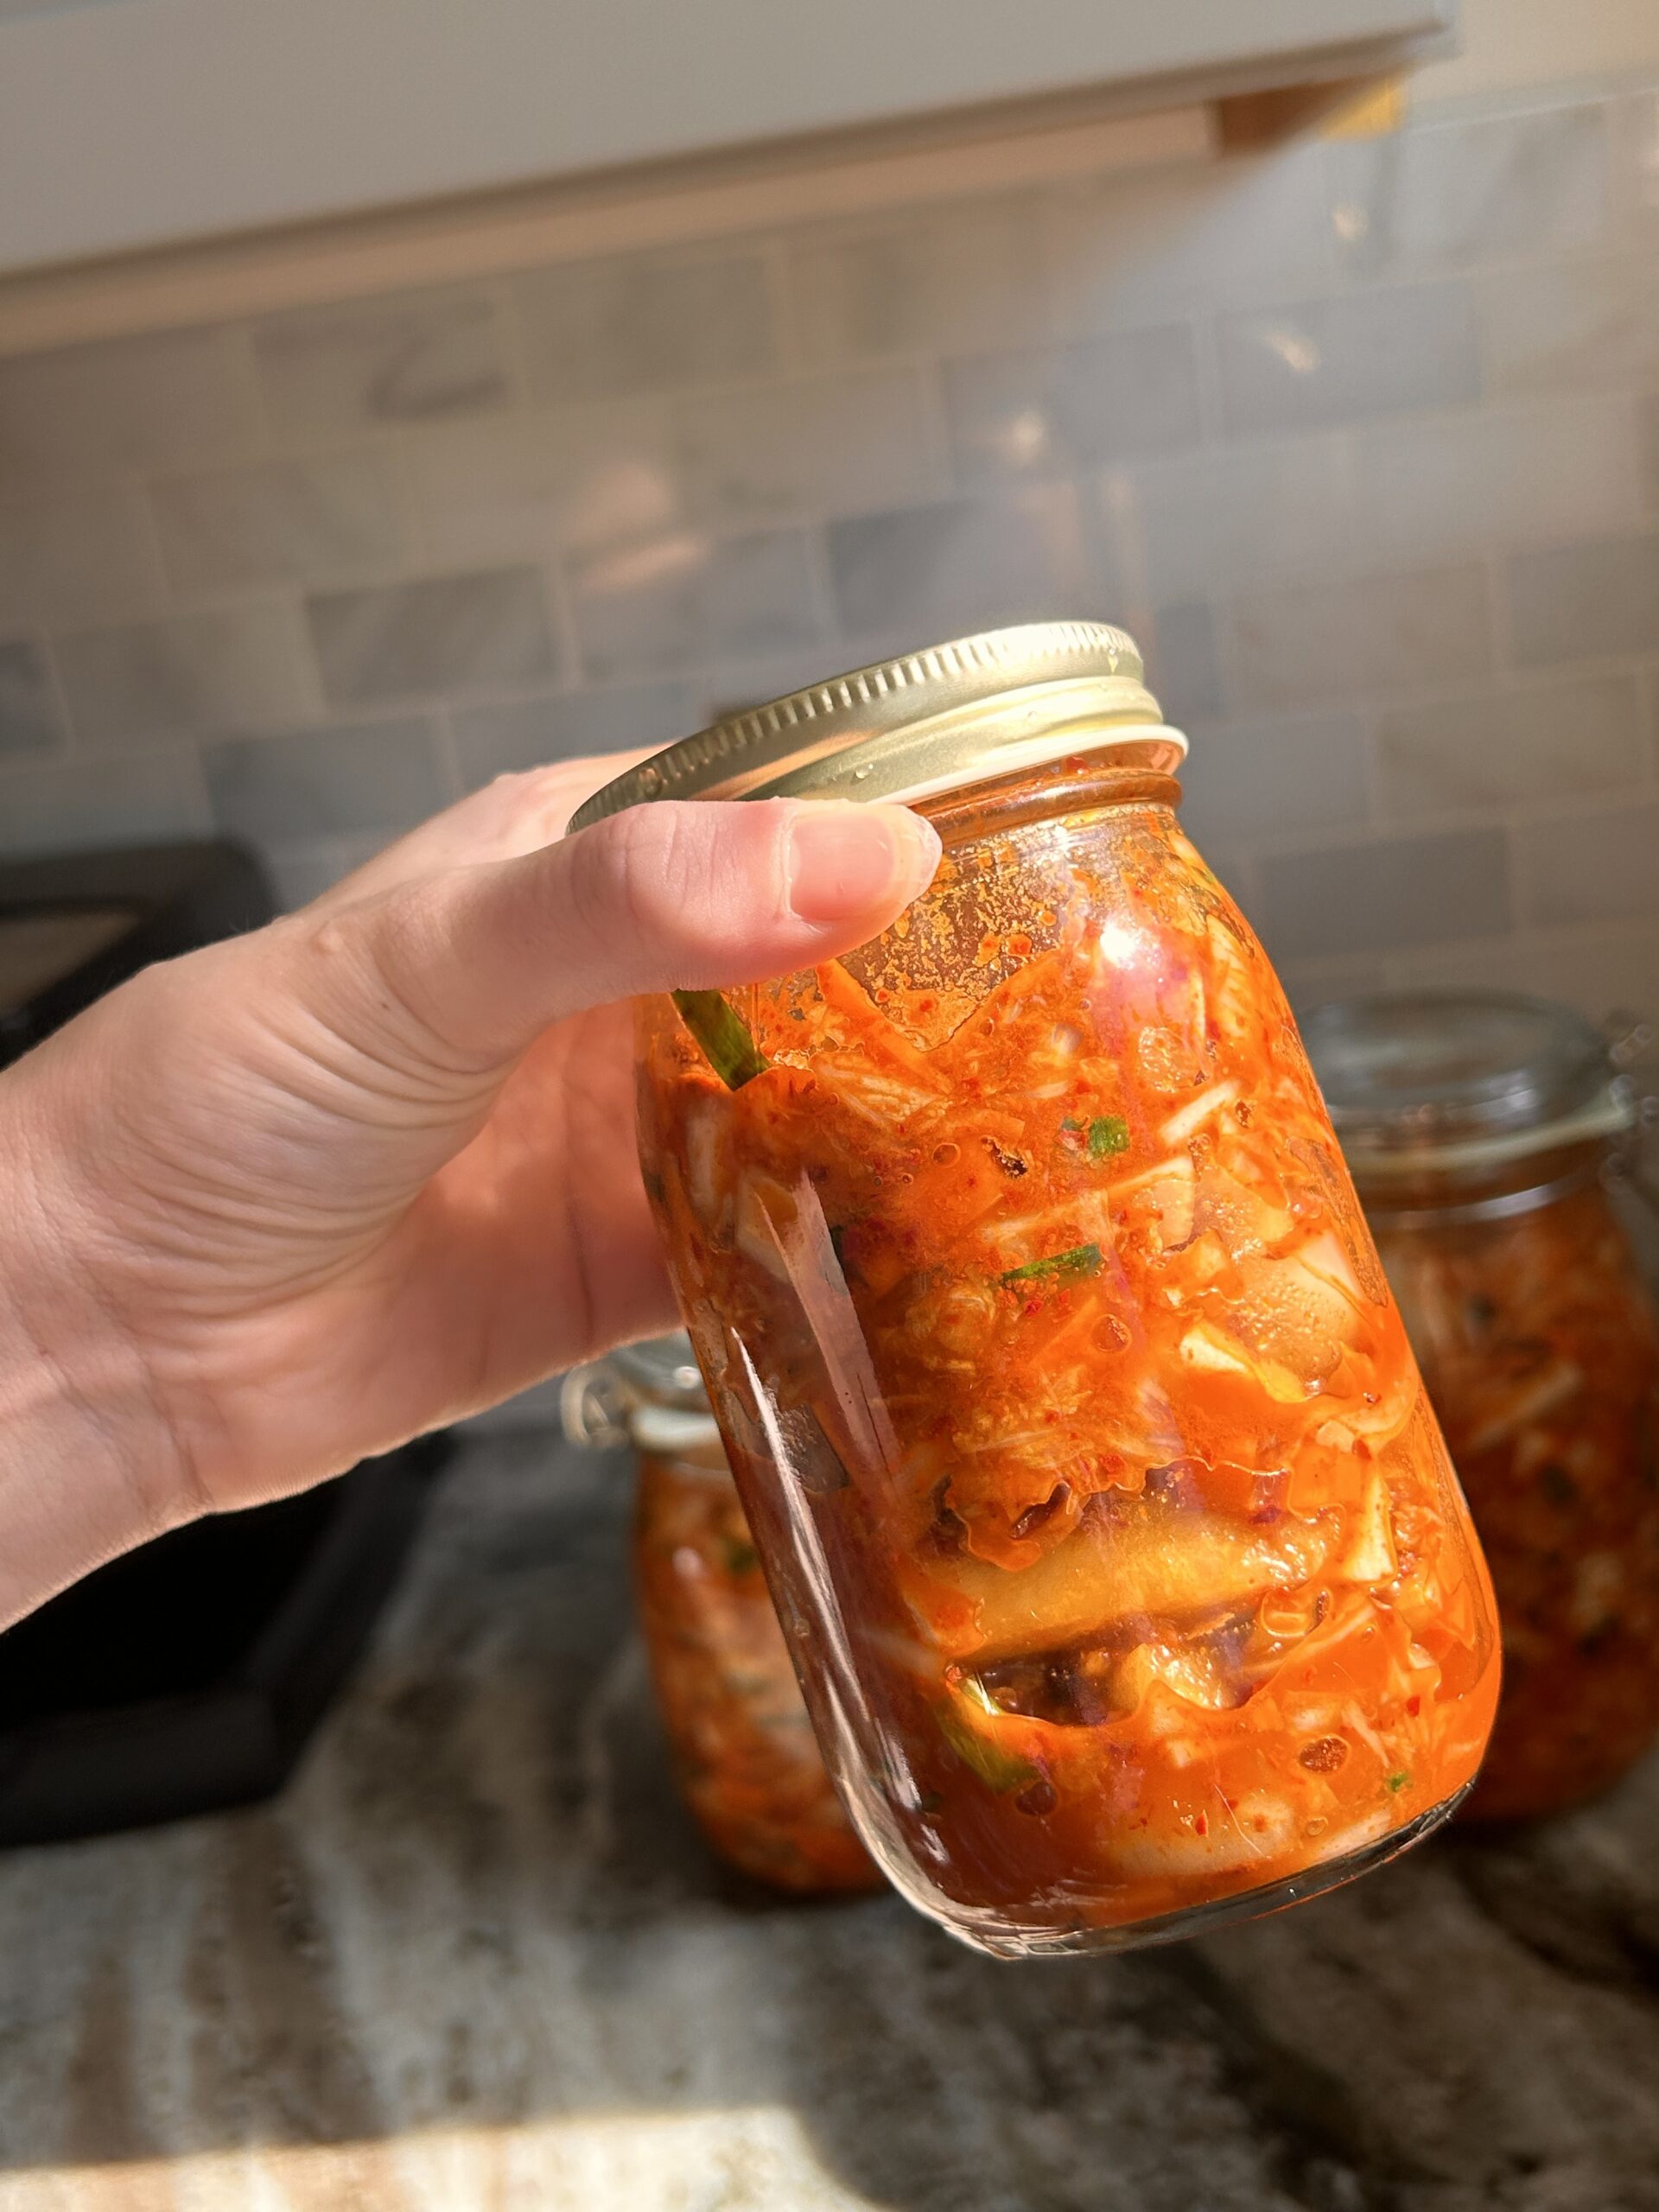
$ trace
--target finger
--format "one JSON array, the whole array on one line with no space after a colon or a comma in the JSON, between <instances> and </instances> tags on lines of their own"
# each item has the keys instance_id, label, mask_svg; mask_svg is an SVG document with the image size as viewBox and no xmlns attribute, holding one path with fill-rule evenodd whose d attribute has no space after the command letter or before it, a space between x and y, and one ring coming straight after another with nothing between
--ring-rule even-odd
<instances>
[{"instance_id":1,"label":"finger","mask_svg":"<svg viewBox=\"0 0 1659 2212\"><path fill-rule=\"evenodd\" d=\"M779 800L742 803L662 803L636 807L526 856L404 885L384 899L337 915L335 975L357 978L409 1016L447 1056L487 1066L512 1059L546 1027L570 1014L640 993L753 982L830 957L879 934L928 884L938 863L940 843L930 824L901 806Z\"/></svg>"},{"instance_id":2,"label":"finger","mask_svg":"<svg viewBox=\"0 0 1659 2212\"><path fill-rule=\"evenodd\" d=\"M500 776L426 822L337 882L311 904L313 912L334 911L439 869L512 857L537 849L562 836L571 812L593 791L650 755L657 748L640 747L611 755L588 756Z\"/></svg>"}]
</instances>

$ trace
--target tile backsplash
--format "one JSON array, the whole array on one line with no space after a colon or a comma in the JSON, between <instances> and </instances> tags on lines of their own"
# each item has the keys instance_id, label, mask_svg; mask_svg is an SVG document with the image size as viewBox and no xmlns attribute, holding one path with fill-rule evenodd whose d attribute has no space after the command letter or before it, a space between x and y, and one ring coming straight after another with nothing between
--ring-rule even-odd
<instances>
[{"instance_id":1,"label":"tile backsplash","mask_svg":"<svg viewBox=\"0 0 1659 2212\"><path fill-rule=\"evenodd\" d=\"M1659 1014L1659 92L1635 85L1596 99L1539 96L1416 119L1400 135L1116 174L656 251L566 262L504 277L0 362L0 853L224 829L263 849L287 899L303 899L383 839L462 790L539 760L670 739L715 712L878 653L997 621L1104 613L1141 636L1154 690L1192 738L1186 817L1304 997L1376 981L1491 980Z\"/></svg>"}]
</instances>

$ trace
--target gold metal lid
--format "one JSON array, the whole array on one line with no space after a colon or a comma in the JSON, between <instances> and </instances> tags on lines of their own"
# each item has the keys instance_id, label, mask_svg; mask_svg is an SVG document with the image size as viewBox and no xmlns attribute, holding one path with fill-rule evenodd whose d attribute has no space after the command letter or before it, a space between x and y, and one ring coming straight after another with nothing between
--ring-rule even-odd
<instances>
[{"instance_id":1,"label":"gold metal lid","mask_svg":"<svg viewBox=\"0 0 1659 2212\"><path fill-rule=\"evenodd\" d=\"M1156 700L1145 687L1139 649L1123 631L1099 622L1068 621L1006 627L885 660L734 715L667 747L594 793L570 817L573 831L641 802L669 798L827 798L904 802L1083 751L1136 742L1154 748L1156 766L1173 769L1185 755L1185 738L1163 723Z\"/></svg>"}]
</instances>

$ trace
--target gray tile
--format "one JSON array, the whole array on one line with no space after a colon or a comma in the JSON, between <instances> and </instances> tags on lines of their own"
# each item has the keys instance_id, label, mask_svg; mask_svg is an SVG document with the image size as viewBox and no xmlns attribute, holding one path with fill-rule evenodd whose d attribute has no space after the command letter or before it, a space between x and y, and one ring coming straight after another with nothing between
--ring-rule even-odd
<instances>
[{"instance_id":1,"label":"gray tile","mask_svg":"<svg viewBox=\"0 0 1659 2212\"><path fill-rule=\"evenodd\" d=\"M1111 595L1103 588L1099 559L1076 487L1058 483L1028 487L991 501L961 500L837 523L828 532L831 574L843 632L852 639L874 638L916 647L1005 622L1100 613Z\"/></svg>"},{"instance_id":2,"label":"gray tile","mask_svg":"<svg viewBox=\"0 0 1659 2212\"><path fill-rule=\"evenodd\" d=\"M1396 556L1421 563L1463 551L1586 537L1638 524L1645 508L1633 402L1603 395L1595 398L1472 412L1440 420L1395 422L1361 435L1356 445L1356 493L1366 541L1378 559Z\"/></svg>"},{"instance_id":3,"label":"gray tile","mask_svg":"<svg viewBox=\"0 0 1659 2212\"><path fill-rule=\"evenodd\" d=\"M483 289L457 289L351 302L287 314L263 322L254 332L254 353L267 409L274 423L283 429L328 431L433 421L501 407L513 394L507 338L496 302Z\"/></svg>"},{"instance_id":4,"label":"gray tile","mask_svg":"<svg viewBox=\"0 0 1659 2212\"><path fill-rule=\"evenodd\" d=\"M1232 605L1233 664L1240 704L1249 710L1345 702L1355 697L1450 683L1486 674L1492 657L1484 572L1471 565L1409 574L1313 582L1298 588L1240 594Z\"/></svg>"},{"instance_id":5,"label":"gray tile","mask_svg":"<svg viewBox=\"0 0 1659 2212\"><path fill-rule=\"evenodd\" d=\"M243 375L232 331L193 329L0 359L0 473L29 474L177 461L190 456L251 445L259 435L253 396Z\"/></svg>"},{"instance_id":6,"label":"gray tile","mask_svg":"<svg viewBox=\"0 0 1659 2212\"><path fill-rule=\"evenodd\" d=\"M1659 380L1659 265L1651 254L1626 254L1617 257L1580 257L1550 265L1503 270L1478 280L1476 289L1486 384L1493 393L1637 387Z\"/></svg>"},{"instance_id":7,"label":"gray tile","mask_svg":"<svg viewBox=\"0 0 1659 2212\"><path fill-rule=\"evenodd\" d=\"M1222 593L1274 577L1351 568L1363 541L1357 527L1349 442L1338 434L1211 448L1166 461L1143 463L1127 474L1128 508L1122 526L1135 533L1150 594L1157 600ZM1120 476L1116 474L1106 493L1112 502L1119 497Z\"/></svg>"},{"instance_id":8,"label":"gray tile","mask_svg":"<svg viewBox=\"0 0 1659 2212\"><path fill-rule=\"evenodd\" d=\"M419 580L391 586L310 595L305 605L326 697L340 704L535 680L553 672L554 653L548 618L545 575L537 568L513 568Z\"/></svg>"},{"instance_id":9,"label":"gray tile","mask_svg":"<svg viewBox=\"0 0 1659 2212\"><path fill-rule=\"evenodd\" d=\"M701 726L696 692L687 684L664 683L557 696L459 710L451 718L463 785L473 790L500 774L522 771L550 761L613 753L633 747L666 745Z\"/></svg>"},{"instance_id":10,"label":"gray tile","mask_svg":"<svg viewBox=\"0 0 1659 2212\"><path fill-rule=\"evenodd\" d=\"M739 529L781 520L860 512L926 497L942 488L935 457L941 442L925 406L921 382L912 371L897 368L811 379L685 399L674 409L673 429L677 466L690 514L698 520Z\"/></svg>"},{"instance_id":11,"label":"gray tile","mask_svg":"<svg viewBox=\"0 0 1659 2212\"><path fill-rule=\"evenodd\" d=\"M62 623L79 625L153 612L162 593L159 564L152 561L144 535L142 493L134 484L65 479L47 480L25 491L12 479L0 489L0 624Z\"/></svg>"},{"instance_id":12,"label":"gray tile","mask_svg":"<svg viewBox=\"0 0 1659 2212\"><path fill-rule=\"evenodd\" d=\"M1376 737L1379 800L1387 813L1398 819L1425 818L1466 810L1497 812L1517 804L1572 798L1637 785L1643 778L1646 758L1641 698L1634 677L1612 676L1504 691L1489 690L1391 710L1382 717Z\"/></svg>"},{"instance_id":13,"label":"gray tile","mask_svg":"<svg viewBox=\"0 0 1659 2212\"><path fill-rule=\"evenodd\" d=\"M297 620L288 607L261 603L67 635L56 641L58 664L73 725L83 745L116 746L219 726L275 727L309 714L314 703Z\"/></svg>"},{"instance_id":14,"label":"gray tile","mask_svg":"<svg viewBox=\"0 0 1659 2212\"><path fill-rule=\"evenodd\" d=\"M1166 719L1179 728L1188 721L1219 715L1225 708L1217 620L1213 608L1204 601L1189 601L1159 609L1154 616L1147 659L1148 678Z\"/></svg>"},{"instance_id":15,"label":"gray tile","mask_svg":"<svg viewBox=\"0 0 1659 2212\"><path fill-rule=\"evenodd\" d=\"M1340 142L1329 148L1332 224L1339 251L1351 270L1363 276L1402 269L1460 267L1503 256L1581 245L1600 236L1607 219L1608 156L1603 110L1589 105L1525 114L1416 126L1376 138Z\"/></svg>"},{"instance_id":16,"label":"gray tile","mask_svg":"<svg viewBox=\"0 0 1659 2212\"><path fill-rule=\"evenodd\" d=\"M416 720L326 728L255 738L223 739L203 745L202 760L215 821L224 831L261 843L340 836L368 830L391 832L411 825L442 808L449 795L438 763L430 725Z\"/></svg>"},{"instance_id":17,"label":"gray tile","mask_svg":"<svg viewBox=\"0 0 1659 2212\"><path fill-rule=\"evenodd\" d=\"M792 245L788 266L795 327L803 353L809 360L849 362L904 352L937 354L1003 345L1011 332L1028 335L1048 328L1036 204L1027 200L975 199L949 207L867 225L805 232Z\"/></svg>"},{"instance_id":18,"label":"gray tile","mask_svg":"<svg viewBox=\"0 0 1659 2212\"><path fill-rule=\"evenodd\" d=\"M0 755L47 751L60 745L64 734L45 657L38 645L29 639L0 642Z\"/></svg>"},{"instance_id":19,"label":"gray tile","mask_svg":"<svg viewBox=\"0 0 1659 2212\"><path fill-rule=\"evenodd\" d=\"M1363 824L1367 813L1367 727L1358 717L1334 715L1216 728L1194 737L1183 775L1183 819L1191 834L1207 849L1242 841L1253 844L1325 831L1351 831Z\"/></svg>"},{"instance_id":20,"label":"gray tile","mask_svg":"<svg viewBox=\"0 0 1659 2212\"><path fill-rule=\"evenodd\" d=\"M588 556L571 564L570 591L583 664L588 675L602 680L651 677L726 658L753 658L792 651L813 642L819 634L805 540L797 531L774 531L723 540L690 531Z\"/></svg>"},{"instance_id":21,"label":"gray tile","mask_svg":"<svg viewBox=\"0 0 1659 2212\"><path fill-rule=\"evenodd\" d=\"M1605 922L1632 916L1659 916L1659 805L1650 802L1586 813L1560 814L1519 828L1514 832L1522 920L1544 925Z\"/></svg>"},{"instance_id":22,"label":"gray tile","mask_svg":"<svg viewBox=\"0 0 1659 2212\"><path fill-rule=\"evenodd\" d=\"M32 765L0 772L0 851L13 856L137 844L206 832L212 825L194 750L176 749L99 761L95 769L85 761Z\"/></svg>"},{"instance_id":23,"label":"gray tile","mask_svg":"<svg viewBox=\"0 0 1659 2212\"><path fill-rule=\"evenodd\" d=\"M1266 856L1261 864L1255 919L1272 957L1289 959L1374 953L1459 938L1501 934L1511 925L1503 833L1482 830Z\"/></svg>"},{"instance_id":24,"label":"gray tile","mask_svg":"<svg viewBox=\"0 0 1659 2212\"><path fill-rule=\"evenodd\" d=\"M1456 405L1478 397L1481 385L1473 300L1462 283L1407 287L1226 315L1217 322L1217 338L1224 410L1228 429L1236 435L1303 429L1415 409Z\"/></svg>"},{"instance_id":25,"label":"gray tile","mask_svg":"<svg viewBox=\"0 0 1659 2212\"><path fill-rule=\"evenodd\" d=\"M151 486L154 518L170 579L178 590L189 592L318 578L386 564L404 550L404 527L392 461L385 451L377 449L267 462L162 480Z\"/></svg>"},{"instance_id":26,"label":"gray tile","mask_svg":"<svg viewBox=\"0 0 1659 2212\"><path fill-rule=\"evenodd\" d=\"M1512 650L1518 663L1527 665L1602 656L1643 653L1659 647L1659 534L1598 540L1516 554L1505 569Z\"/></svg>"},{"instance_id":27,"label":"gray tile","mask_svg":"<svg viewBox=\"0 0 1659 2212\"><path fill-rule=\"evenodd\" d=\"M1056 349L969 357L946 362L943 373L947 418L959 474L969 482L1066 471L1137 454L1169 451L1197 443L1201 435L1197 366L1192 334L1185 325L1108 336L1088 344Z\"/></svg>"},{"instance_id":28,"label":"gray tile","mask_svg":"<svg viewBox=\"0 0 1659 2212\"><path fill-rule=\"evenodd\" d=\"M537 399L561 402L666 391L754 373L769 366L775 349L766 264L753 251L673 258L642 255L579 263L536 271L516 280L513 293L522 328L531 394Z\"/></svg>"},{"instance_id":29,"label":"gray tile","mask_svg":"<svg viewBox=\"0 0 1659 2212\"><path fill-rule=\"evenodd\" d=\"M435 560L470 564L550 557L561 548L612 544L671 528L681 521L683 505L664 408L655 400L585 405L429 430L406 442L405 456L424 544Z\"/></svg>"},{"instance_id":30,"label":"gray tile","mask_svg":"<svg viewBox=\"0 0 1659 2212\"><path fill-rule=\"evenodd\" d=\"M1334 271L1322 149L1315 145L1278 149L1264 157L1226 157L1122 172L1051 194L1041 211L1050 284L1060 327L1071 330L1111 328L1321 290Z\"/></svg>"}]
</instances>

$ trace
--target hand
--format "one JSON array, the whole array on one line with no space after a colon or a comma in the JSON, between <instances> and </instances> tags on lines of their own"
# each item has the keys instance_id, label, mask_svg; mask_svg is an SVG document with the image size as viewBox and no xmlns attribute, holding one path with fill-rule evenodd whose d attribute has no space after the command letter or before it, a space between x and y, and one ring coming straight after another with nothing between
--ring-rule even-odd
<instances>
[{"instance_id":1,"label":"hand","mask_svg":"<svg viewBox=\"0 0 1659 2212\"><path fill-rule=\"evenodd\" d=\"M252 934L151 969L90 1009L0 1079L0 1189L9 1227L0 1301L0 1621L107 1554L196 1512L245 1504L302 1486L675 1317L634 1158L630 995L671 988L753 982L845 950L884 928L930 880L939 853L933 830L904 809L822 803L654 804L563 838L569 813L622 762L588 760L502 779L409 836L313 906Z\"/></svg>"}]
</instances>

